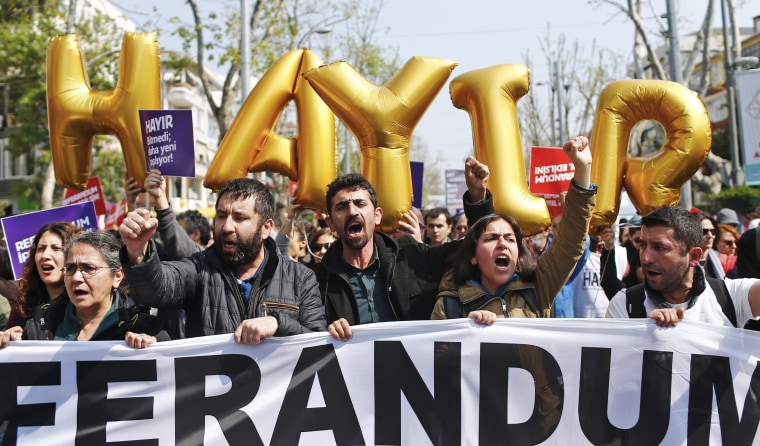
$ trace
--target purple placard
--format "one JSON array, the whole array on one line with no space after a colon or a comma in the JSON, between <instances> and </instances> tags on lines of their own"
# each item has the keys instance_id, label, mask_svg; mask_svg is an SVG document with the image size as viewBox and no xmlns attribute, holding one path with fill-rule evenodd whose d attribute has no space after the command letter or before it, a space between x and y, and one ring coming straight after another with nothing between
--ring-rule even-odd
<instances>
[{"instance_id":1,"label":"purple placard","mask_svg":"<svg viewBox=\"0 0 760 446\"><path fill-rule=\"evenodd\" d=\"M195 177L194 137L193 133L192 110L139 110L140 119L147 170L154 168L160 170L162 175L178 177Z\"/></svg>"},{"instance_id":2,"label":"purple placard","mask_svg":"<svg viewBox=\"0 0 760 446\"><path fill-rule=\"evenodd\" d=\"M423 181L424 163L411 161L410 164L412 183L413 191L413 195L412 206L421 209L422 207Z\"/></svg>"},{"instance_id":3,"label":"purple placard","mask_svg":"<svg viewBox=\"0 0 760 446\"><path fill-rule=\"evenodd\" d=\"M70 222L89 232L98 230L98 221L95 210L94 202L90 201L31 213L17 215L0 219L8 250L15 279L20 279L35 235L39 229L47 223L56 222Z\"/></svg>"}]
</instances>

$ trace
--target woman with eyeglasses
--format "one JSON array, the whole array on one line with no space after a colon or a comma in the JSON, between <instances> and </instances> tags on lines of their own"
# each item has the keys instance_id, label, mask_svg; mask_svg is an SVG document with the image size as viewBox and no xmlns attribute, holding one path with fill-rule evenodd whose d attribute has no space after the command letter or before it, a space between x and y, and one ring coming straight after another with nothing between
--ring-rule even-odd
<instances>
[{"instance_id":1,"label":"woman with eyeglasses","mask_svg":"<svg viewBox=\"0 0 760 446\"><path fill-rule=\"evenodd\" d=\"M169 340L168 335L163 331L157 318L149 314L149 308L136 305L124 292L123 273L119 259L120 242L108 232L90 232L80 234L68 241L63 249L64 260L59 271L63 278L65 295L46 304L28 321L23 331L18 327L7 331L0 341L0 347L5 347L9 340L27 339L32 340L87 341L102 340L123 340L133 348L143 348L160 340Z\"/></svg>"},{"instance_id":2,"label":"woman with eyeglasses","mask_svg":"<svg viewBox=\"0 0 760 446\"><path fill-rule=\"evenodd\" d=\"M737 278L736 264L737 258L737 246L740 239L740 234L733 226L725 224L718 224L716 237L713 248L719 252L720 261L726 273L726 277L731 278Z\"/></svg>"}]
</instances>

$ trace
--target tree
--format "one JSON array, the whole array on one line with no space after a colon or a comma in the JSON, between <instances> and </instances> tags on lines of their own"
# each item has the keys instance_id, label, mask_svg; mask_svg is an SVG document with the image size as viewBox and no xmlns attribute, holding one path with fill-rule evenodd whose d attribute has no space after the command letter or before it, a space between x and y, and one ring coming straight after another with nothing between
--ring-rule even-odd
<instances>
[{"instance_id":1,"label":"tree","mask_svg":"<svg viewBox=\"0 0 760 446\"><path fill-rule=\"evenodd\" d=\"M394 51L377 45L373 42L378 33L383 32L378 25L379 12L385 4L384 0L361 1L355 0L257 0L253 4L249 25L251 40L251 76L258 77L267 71L274 61L288 51L308 42L317 31L329 28L328 42L317 46L316 51L328 63L337 60L348 60L364 77L373 82L384 82L400 67L397 55L386 56ZM201 80L205 94L220 130L220 143L234 119L233 113L238 103L241 87L240 71L241 67L239 16L238 11L213 12L204 17L200 14L197 0L186 0L193 13L193 27L179 26L171 32L181 37L185 52L195 49L193 57L175 57L171 64L177 69L193 69ZM205 67L208 63L226 72L219 94L212 86ZM343 166L342 160L354 139L341 128L337 130L340 154L339 165ZM270 178L275 188L274 194L281 199L287 195L288 180L274 173ZM294 115L291 108L284 110L280 123ZM180 23L180 19L174 18L172 23Z\"/></svg>"},{"instance_id":2,"label":"tree","mask_svg":"<svg viewBox=\"0 0 760 446\"><path fill-rule=\"evenodd\" d=\"M652 14L652 26L648 28L642 12L643 6L642 0L626 0L625 2L612 0L591 0L590 3L611 6L631 20L635 28L636 46L633 51L634 59L634 66L642 67L636 74L641 77L648 77L656 79L670 80L670 76L663 66L667 52L661 50L667 42L667 26L657 14ZM686 52L681 68L683 82L703 96L707 94L714 82L710 77L709 65L708 61L712 53L711 46L713 42L713 25L715 1L709 0L706 7L704 17L698 30L694 35L694 42L690 50ZM710 158L705 164L706 169L697 173L691 180L696 189L715 194L722 184L721 178L725 177L725 167L728 161L717 155L728 155L727 145L721 145L728 139L720 135L727 130L714 131ZM729 42L723 42L723 51L730 51L733 61L741 55L741 43L736 17L736 5L734 0L725 0L725 6L729 22L730 34ZM700 72L695 76L694 70L698 62L702 62ZM640 53L644 53L643 60L651 70L644 70ZM665 35L665 40L653 38L653 35L658 36ZM663 139L662 134L659 139L655 139L655 145Z\"/></svg>"},{"instance_id":3,"label":"tree","mask_svg":"<svg viewBox=\"0 0 760 446\"><path fill-rule=\"evenodd\" d=\"M55 187L55 177L51 162L47 118L46 80L47 72L46 61L47 39L39 36L54 36L64 33L67 28L67 15L73 12L65 9L62 1L23 1L17 0L3 9L0 18L0 81L10 86L10 97L9 110L15 117L13 126L9 130L8 151L15 157L26 157L28 162L28 174L34 174L32 178L14 186L14 193L25 196L34 201L38 201L43 209L49 208L60 201L62 190ZM82 46L91 86L97 90L113 88L118 67L118 49L121 43L122 33L108 16L97 13L69 20ZM99 137L95 139L96 153L92 165L92 175L100 175L98 171L101 167L107 172L122 170L118 178L101 178L106 183L114 182L114 190L120 190L107 198L118 199L123 193L125 167L122 156L113 156L100 148L109 144L111 140Z\"/></svg>"},{"instance_id":4,"label":"tree","mask_svg":"<svg viewBox=\"0 0 760 446\"><path fill-rule=\"evenodd\" d=\"M518 104L523 147L527 149L532 146L561 146L569 136L590 133L593 122L598 95L607 84L620 77L621 56L597 47L595 41L588 52L577 40L569 44L564 34L560 34L556 40L552 40L548 34L541 41L541 51L545 64L551 67L550 78L544 81L533 82L528 93ZM559 136L556 123L561 110L563 120L567 123L565 134ZM523 54L525 64L530 68L534 65L532 54L528 51ZM561 104L557 104L561 97L557 93L557 79L562 89ZM546 99L542 100L543 86L546 86Z\"/></svg>"}]
</instances>

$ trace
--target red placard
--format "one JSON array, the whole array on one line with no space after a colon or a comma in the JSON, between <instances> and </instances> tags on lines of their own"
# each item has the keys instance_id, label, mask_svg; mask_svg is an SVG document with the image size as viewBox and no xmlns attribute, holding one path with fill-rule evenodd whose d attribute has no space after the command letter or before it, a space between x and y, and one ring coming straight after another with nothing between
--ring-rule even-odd
<instances>
[{"instance_id":1,"label":"red placard","mask_svg":"<svg viewBox=\"0 0 760 446\"><path fill-rule=\"evenodd\" d=\"M108 229L113 228L117 228L121 224L124 219L126 215L126 198L123 198L120 202L116 203L112 206L109 209L105 219L105 228Z\"/></svg>"},{"instance_id":2,"label":"red placard","mask_svg":"<svg viewBox=\"0 0 760 446\"><path fill-rule=\"evenodd\" d=\"M561 148L547 147L532 147L529 178L530 192L543 196L547 202L550 214L554 216L561 214L562 208L559 198L561 192L566 192L574 175L574 166Z\"/></svg>"},{"instance_id":3,"label":"red placard","mask_svg":"<svg viewBox=\"0 0 760 446\"><path fill-rule=\"evenodd\" d=\"M95 206L96 215L103 215L107 212L101 184L99 177L95 176L88 179L85 189L81 191L67 188L64 191L63 206L67 205L89 201L93 201Z\"/></svg>"}]
</instances>

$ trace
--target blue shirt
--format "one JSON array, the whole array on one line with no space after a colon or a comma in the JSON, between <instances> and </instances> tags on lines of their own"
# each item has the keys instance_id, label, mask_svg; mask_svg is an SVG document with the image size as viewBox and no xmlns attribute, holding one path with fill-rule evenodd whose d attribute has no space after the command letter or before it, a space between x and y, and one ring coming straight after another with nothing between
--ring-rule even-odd
<instances>
[{"instance_id":1,"label":"blue shirt","mask_svg":"<svg viewBox=\"0 0 760 446\"><path fill-rule=\"evenodd\" d=\"M357 303L360 324L379 322L395 321L397 320L390 303L388 295L385 291L387 287L380 273L380 259L377 251L377 247L375 247L374 257L369 265L363 270L357 268L349 264L343 259L347 266L347 272L348 280Z\"/></svg>"}]
</instances>

